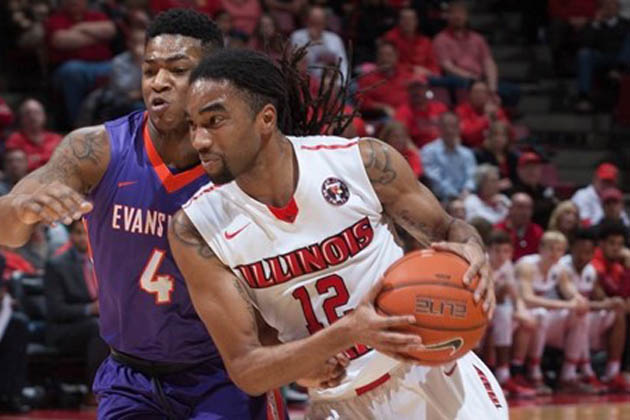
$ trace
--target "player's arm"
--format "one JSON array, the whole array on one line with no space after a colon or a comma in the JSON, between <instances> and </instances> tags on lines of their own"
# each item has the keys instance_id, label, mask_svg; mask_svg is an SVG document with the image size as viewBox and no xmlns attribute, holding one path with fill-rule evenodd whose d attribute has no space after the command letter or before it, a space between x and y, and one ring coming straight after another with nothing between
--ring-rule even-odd
<instances>
[{"instance_id":1,"label":"player's arm","mask_svg":"<svg viewBox=\"0 0 630 420\"><path fill-rule=\"evenodd\" d=\"M515 272L516 278L520 285L521 295L524 301L528 306L537 307L541 307L549 309L573 309L575 306L575 302L556 299L550 299L538 296L534 292L533 286L532 286L535 273L535 267L530 264L520 263L515 266Z\"/></svg>"},{"instance_id":2,"label":"player's arm","mask_svg":"<svg viewBox=\"0 0 630 420\"><path fill-rule=\"evenodd\" d=\"M364 302L351 313L334 324L306 338L288 343L264 346L259 339L256 310L251 305L240 281L215 255L184 212L179 210L169 224L169 241L174 258L184 277L194 306L216 344L231 378L241 389L250 394L257 395L307 376L326 363L332 357L359 342L385 352L395 353L417 349L420 341L417 335L391 332L388 328L415 323L415 316L386 317L378 315L371 304L379 289L374 288Z\"/></svg>"},{"instance_id":3,"label":"player's arm","mask_svg":"<svg viewBox=\"0 0 630 420\"><path fill-rule=\"evenodd\" d=\"M84 199L84 195L100 181L109 163L110 158L108 137L103 125L76 130L67 135L56 149L48 163L30 174L17 183L10 193L0 198L0 245L19 247L28 241L36 224L43 222L48 224L60 221L66 223L79 218L85 213L91 210L91 204Z\"/></svg>"},{"instance_id":4,"label":"player's arm","mask_svg":"<svg viewBox=\"0 0 630 420\"><path fill-rule=\"evenodd\" d=\"M586 312L591 308L588 299L579 292L571 278L569 272L564 269L560 269L558 273L558 290L561 296L568 301L573 302L575 309L581 312Z\"/></svg>"},{"instance_id":5,"label":"player's arm","mask_svg":"<svg viewBox=\"0 0 630 420\"><path fill-rule=\"evenodd\" d=\"M360 152L369 179L386 213L421 244L425 246L431 244L434 248L454 252L462 256L471 264L464 277L464 281L467 285L475 275L480 274L480 281L475 293L475 300L483 299L485 311L491 316L494 308L495 298L490 270L482 240L474 227L463 221L452 217L446 213L433 194L417 180L405 158L390 146L376 139L366 138L359 142Z\"/></svg>"}]
</instances>

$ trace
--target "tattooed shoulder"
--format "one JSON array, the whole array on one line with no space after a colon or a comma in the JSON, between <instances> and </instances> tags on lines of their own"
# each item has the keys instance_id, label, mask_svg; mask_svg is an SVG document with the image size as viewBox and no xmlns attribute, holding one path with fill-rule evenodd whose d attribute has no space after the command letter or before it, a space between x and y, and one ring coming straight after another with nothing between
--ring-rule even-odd
<instances>
[{"instance_id":1,"label":"tattooed shoulder","mask_svg":"<svg viewBox=\"0 0 630 420\"><path fill-rule=\"evenodd\" d=\"M76 130L68 134L62 141L56 149L48 163L36 172L37 180L42 183L49 183L53 181L57 181L75 186L85 193L99 181L106 169L109 162L109 140L104 126L96 126Z\"/></svg>"},{"instance_id":2,"label":"tattooed shoulder","mask_svg":"<svg viewBox=\"0 0 630 420\"><path fill-rule=\"evenodd\" d=\"M188 247L196 249L198 255L205 259L208 259L215 256L215 254L202 236L192 223L183 210L179 210L173 217L169 225L174 238L175 238L182 244Z\"/></svg>"},{"instance_id":3,"label":"tattooed shoulder","mask_svg":"<svg viewBox=\"0 0 630 420\"><path fill-rule=\"evenodd\" d=\"M385 185L389 184L395 180L397 176L397 172L393 166L390 147L386 144L376 139L370 138L365 138L360 141L359 145L362 159L369 179L373 185Z\"/></svg>"}]
</instances>

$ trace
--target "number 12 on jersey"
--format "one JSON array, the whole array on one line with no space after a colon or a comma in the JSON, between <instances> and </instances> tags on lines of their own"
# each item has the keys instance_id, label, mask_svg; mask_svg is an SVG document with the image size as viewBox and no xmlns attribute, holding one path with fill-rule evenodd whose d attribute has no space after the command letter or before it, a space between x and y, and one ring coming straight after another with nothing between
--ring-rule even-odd
<instances>
[{"instance_id":1,"label":"number 12 on jersey","mask_svg":"<svg viewBox=\"0 0 630 420\"><path fill-rule=\"evenodd\" d=\"M323 307L327 320L329 326L341 318L337 312L337 308L348 303L350 295L344 282L340 276L334 274L318 279L315 284L315 287L320 296L332 290L336 293L323 301ZM301 286L292 293L293 297L300 302L307 323L306 327L311 335L325 327L317 318L314 311L309 294L305 286ZM355 359L372 350L373 349L361 344L359 344L345 351L346 356L350 359ZM342 316L348 314L352 310L347 310Z\"/></svg>"},{"instance_id":2,"label":"number 12 on jersey","mask_svg":"<svg viewBox=\"0 0 630 420\"><path fill-rule=\"evenodd\" d=\"M166 251L155 248L153 251L145 267L140 276L140 288L149 293L155 295L155 303L159 305L162 304L166 304L171 302L171 297L174 287L174 280L173 276L164 274L158 274L157 272L162 263L162 262L166 255Z\"/></svg>"}]
</instances>

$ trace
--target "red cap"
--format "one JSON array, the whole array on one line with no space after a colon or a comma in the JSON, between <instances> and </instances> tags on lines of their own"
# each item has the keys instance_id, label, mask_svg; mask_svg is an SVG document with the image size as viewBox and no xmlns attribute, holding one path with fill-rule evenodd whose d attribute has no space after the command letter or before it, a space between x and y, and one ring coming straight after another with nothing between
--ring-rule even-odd
<instances>
[{"instance_id":1,"label":"red cap","mask_svg":"<svg viewBox=\"0 0 630 420\"><path fill-rule=\"evenodd\" d=\"M598 167L595 173L598 179L612 181L616 183L618 178L618 169L615 165L608 163L601 163Z\"/></svg>"},{"instance_id":2,"label":"red cap","mask_svg":"<svg viewBox=\"0 0 630 420\"><path fill-rule=\"evenodd\" d=\"M614 188L608 188L602 192L601 198L602 202L615 201L621 201L622 199L622 193L619 189L612 187Z\"/></svg>"},{"instance_id":3,"label":"red cap","mask_svg":"<svg viewBox=\"0 0 630 420\"><path fill-rule=\"evenodd\" d=\"M526 152L521 154L518 160L518 167L523 166L528 164L541 163L542 163L542 158L537 154L533 152Z\"/></svg>"}]
</instances>

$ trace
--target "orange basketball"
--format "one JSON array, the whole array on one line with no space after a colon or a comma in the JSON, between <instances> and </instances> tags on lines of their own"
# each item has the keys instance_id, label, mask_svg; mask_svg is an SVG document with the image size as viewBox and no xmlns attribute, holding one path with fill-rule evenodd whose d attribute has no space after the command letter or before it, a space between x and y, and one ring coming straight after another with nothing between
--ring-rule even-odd
<instances>
[{"instance_id":1,"label":"orange basketball","mask_svg":"<svg viewBox=\"0 0 630 420\"><path fill-rule=\"evenodd\" d=\"M402 315L415 314L416 323L400 330L417 333L421 338L424 349L407 354L424 365L440 365L457 359L476 346L483 335L487 325L487 320L482 308L482 301L475 303L473 299L473 292L477 285L479 279L475 278L469 287L463 284L463 276L469 266L467 261L454 253L430 250L422 250L409 253L391 265L385 273L384 287L376 299L376 306L381 312L391 315Z\"/></svg>"}]
</instances>

